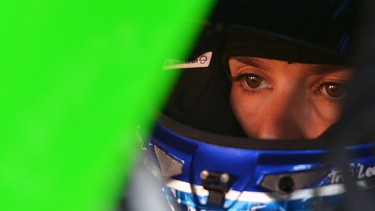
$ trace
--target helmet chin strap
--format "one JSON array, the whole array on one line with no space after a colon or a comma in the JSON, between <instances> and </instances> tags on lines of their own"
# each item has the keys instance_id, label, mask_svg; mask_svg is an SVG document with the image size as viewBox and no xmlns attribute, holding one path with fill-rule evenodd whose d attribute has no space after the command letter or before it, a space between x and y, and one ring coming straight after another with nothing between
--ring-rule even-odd
<instances>
[{"instance_id":1,"label":"helmet chin strap","mask_svg":"<svg viewBox=\"0 0 375 211\"><path fill-rule=\"evenodd\" d=\"M201 178L204 189L208 190L209 192L207 203L207 205L215 206L219 206L220 208L223 204L225 199L225 194L227 193L233 182L233 180L229 174L227 173L222 173L212 172L207 170L203 170L200 174L200 178Z\"/></svg>"}]
</instances>

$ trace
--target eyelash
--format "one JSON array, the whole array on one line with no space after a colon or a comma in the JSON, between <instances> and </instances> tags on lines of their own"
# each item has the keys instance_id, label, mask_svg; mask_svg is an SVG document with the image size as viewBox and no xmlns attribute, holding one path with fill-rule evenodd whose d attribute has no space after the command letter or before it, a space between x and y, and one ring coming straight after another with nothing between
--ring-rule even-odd
<instances>
[{"instance_id":1,"label":"eyelash","mask_svg":"<svg viewBox=\"0 0 375 211\"><path fill-rule=\"evenodd\" d=\"M319 95L322 99L323 100L330 103L341 103L345 97L346 93L345 93L347 85L345 83L341 83L329 81L323 81L319 83L314 90L315 90L314 93L315 94ZM344 94L338 98L337 99L333 97L329 96L328 92L327 94L322 91L327 85L336 85L341 86L344 90ZM327 92L326 90L325 92Z\"/></svg>"},{"instance_id":2,"label":"eyelash","mask_svg":"<svg viewBox=\"0 0 375 211\"><path fill-rule=\"evenodd\" d=\"M253 73L243 73L236 77L230 79L234 81L240 82L241 91L245 94L250 95L254 95L263 93L265 91L272 89L272 85L263 77ZM315 86L314 90L314 94L315 94L321 97L321 99L327 102L332 103L341 103L344 97L345 97L346 85L345 83L342 83L330 81L322 81ZM259 78L262 80L260 83L264 82L268 84L269 85L268 87L254 88L250 87L246 81L247 77L251 77L251 76ZM337 98L330 96L327 92L327 90L323 90L329 85L332 85L343 89L343 94Z\"/></svg>"},{"instance_id":3,"label":"eyelash","mask_svg":"<svg viewBox=\"0 0 375 211\"><path fill-rule=\"evenodd\" d=\"M253 95L260 94L265 91L268 90L272 89L272 87L268 81L263 77L253 73L243 73L238 76L231 79L233 81L241 82L240 83L241 90L244 94ZM254 88L250 87L246 81L247 77L256 77L261 79L262 80L260 83L264 82L269 85L267 86L269 87Z\"/></svg>"}]
</instances>

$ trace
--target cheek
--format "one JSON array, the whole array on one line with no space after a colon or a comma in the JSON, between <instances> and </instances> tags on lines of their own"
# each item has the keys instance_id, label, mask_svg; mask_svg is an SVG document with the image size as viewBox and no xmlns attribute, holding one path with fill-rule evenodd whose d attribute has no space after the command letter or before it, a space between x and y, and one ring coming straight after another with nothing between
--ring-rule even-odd
<instances>
[{"instance_id":1,"label":"cheek","mask_svg":"<svg viewBox=\"0 0 375 211\"><path fill-rule=\"evenodd\" d=\"M242 92L240 88L232 87L231 94L231 105L234 113L237 119L247 134L252 134L256 131L257 126L261 121L260 116L262 105L264 106L264 97L260 95L249 95Z\"/></svg>"},{"instance_id":2,"label":"cheek","mask_svg":"<svg viewBox=\"0 0 375 211\"><path fill-rule=\"evenodd\" d=\"M320 119L330 125L336 122L341 116L342 107L342 103L330 103L319 100L318 99L315 103L315 107L319 115Z\"/></svg>"},{"instance_id":3,"label":"cheek","mask_svg":"<svg viewBox=\"0 0 375 211\"><path fill-rule=\"evenodd\" d=\"M250 111L251 111L252 105L252 103L251 96L247 95L248 94L243 93L241 88L237 86L233 85L232 88L230 98L231 96L231 102L232 108L237 118L242 117L242 116Z\"/></svg>"},{"instance_id":4,"label":"cheek","mask_svg":"<svg viewBox=\"0 0 375 211\"><path fill-rule=\"evenodd\" d=\"M342 104L340 103L329 103L320 101L316 101L315 104L314 109L311 109L314 111L311 116L312 117L310 121L310 128L312 128L312 130L308 131L311 133L308 138L315 138L319 136L323 133L336 122L340 119L341 115L342 108Z\"/></svg>"}]
</instances>

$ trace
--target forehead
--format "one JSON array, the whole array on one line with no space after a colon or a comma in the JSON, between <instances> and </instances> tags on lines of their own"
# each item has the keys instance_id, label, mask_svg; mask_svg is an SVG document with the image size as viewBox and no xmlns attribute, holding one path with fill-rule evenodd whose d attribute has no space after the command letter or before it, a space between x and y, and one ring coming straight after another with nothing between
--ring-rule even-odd
<instances>
[{"instance_id":1,"label":"forehead","mask_svg":"<svg viewBox=\"0 0 375 211\"><path fill-rule=\"evenodd\" d=\"M325 74L334 72L345 71L352 71L350 67L339 65L324 64L314 63L307 63L289 62L281 60L265 58L246 56L237 56L229 58L230 66L231 70L240 68L248 66L253 67L267 71L271 71L274 69L281 67L291 68L292 67L300 69L305 71L311 74Z\"/></svg>"}]
</instances>

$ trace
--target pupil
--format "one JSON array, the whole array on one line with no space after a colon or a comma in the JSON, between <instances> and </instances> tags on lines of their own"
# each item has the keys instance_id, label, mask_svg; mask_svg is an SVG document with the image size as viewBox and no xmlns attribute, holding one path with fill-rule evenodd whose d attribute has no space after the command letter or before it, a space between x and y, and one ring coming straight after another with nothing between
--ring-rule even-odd
<instances>
[{"instance_id":1,"label":"pupil","mask_svg":"<svg viewBox=\"0 0 375 211\"><path fill-rule=\"evenodd\" d=\"M247 76L246 78L246 82L248 86L252 88L256 88L260 86L261 80L260 81L259 77L255 76Z\"/></svg>"},{"instance_id":2,"label":"pupil","mask_svg":"<svg viewBox=\"0 0 375 211\"><path fill-rule=\"evenodd\" d=\"M344 91L344 86L337 84L327 84L326 86L326 90L327 94L331 97L337 98L342 96Z\"/></svg>"}]
</instances>

